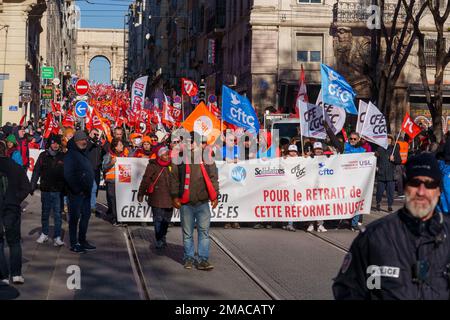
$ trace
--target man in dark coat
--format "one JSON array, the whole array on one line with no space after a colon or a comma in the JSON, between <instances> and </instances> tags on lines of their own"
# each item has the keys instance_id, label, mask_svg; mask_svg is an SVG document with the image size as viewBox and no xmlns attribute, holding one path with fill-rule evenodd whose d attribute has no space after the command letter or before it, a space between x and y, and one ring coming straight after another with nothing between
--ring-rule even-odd
<instances>
[{"instance_id":1,"label":"man in dark coat","mask_svg":"<svg viewBox=\"0 0 450 320\"><path fill-rule=\"evenodd\" d=\"M376 206L377 210L380 210L382 197L386 189L388 204L388 211L391 212L393 211L392 207L393 203L395 188L395 172L396 166L401 164L401 159L399 151L399 145L395 146L395 150L394 152L393 138L390 134L388 137L388 148L384 149L383 147L379 146L375 154L377 157L377 172L376 176L377 180L376 201Z\"/></svg>"},{"instance_id":2,"label":"man in dark coat","mask_svg":"<svg viewBox=\"0 0 450 320\"><path fill-rule=\"evenodd\" d=\"M54 223L55 224L53 237L55 246L61 246L65 244L61 239L62 216L61 213L61 194L64 190L65 185L64 176L64 155L61 150L61 137L58 135L51 135L48 140L48 149L40 154L35 164L31 180L32 194L37 188L37 183L40 178L40 183L42 210L42 216L41 220L42 226L42 231L37 241L40 244L48 241L49 229L49 221L50 213L53 209Z\"/></svg>"},{"instance_id":3,"label":"man in dark coat","mask_svg":"<svg viewBox=\"0 0 450 320\"><path fill-rule=\"evenodd\" d=\"M13 283L20 284L24 283L24 279L22 275L21 221L21 212L20 205L30 192L31 190L30 184L24 170L12 160L6 156L6 146L4 142L0 140L0 280L9 284L9 277L11 274ZM9 269L4 253L4 236L9 246L10 256Z\"/></svg>"},{"instance_id":4,"label":"man in dark coat","mask_svg":"<svg viewBox=\"0 0 450 320\"><path fill-rule=\"evenodd\" d=\"M71 251L78 253L83 253L87 250L94 250L97 248L89 243L86 238L87 230L91 212L90 209L91 193L94 180L94 170L86 152L88 136L82 131L77 131L72 139L68 142L68 151L64 159L64 177L68 188L69 210L69 228Z\"/></svg>"},{"instance_id":5,"label":"man in dark coat","mask_svg":"<svg viewBox=\"0 0 450 320\"><path fill-rule=\"evenodd\" d=\"M362 299L389 300L393 299L412 300L449 300L450 296L449 276L450 272L450 219L435 210L439 200L441 175L437 161L431 154L425 153L408 159L406 166L405 204L403 208L368 225L366 229L354 240L337 276L334 280L333 291L335 299L357 300Z\"/></svg>"}]
</instances>

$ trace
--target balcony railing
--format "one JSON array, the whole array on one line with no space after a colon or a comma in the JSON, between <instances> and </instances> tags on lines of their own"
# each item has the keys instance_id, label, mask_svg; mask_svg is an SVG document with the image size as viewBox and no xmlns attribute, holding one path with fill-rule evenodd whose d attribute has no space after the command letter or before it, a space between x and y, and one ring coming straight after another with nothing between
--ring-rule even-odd
<instances>
[{"instance_id":1,"label":"balcony railing","mask_svg":"<svg viewBox=\"0 0 450 320\"><path fill-rule=\"evenodd\" d=\"M334 9L334 22L348 23L365 22L373 15L372 11L367 9L373 4L369 1L365 1L351 2L339 2L335 4ZM396 7L396 3L384 3L384 23L388 23L392 21L395 11ZM402 6L398 14L397 21L404 21L406 17L406 12Z\"/></svg>"}]
</instances>

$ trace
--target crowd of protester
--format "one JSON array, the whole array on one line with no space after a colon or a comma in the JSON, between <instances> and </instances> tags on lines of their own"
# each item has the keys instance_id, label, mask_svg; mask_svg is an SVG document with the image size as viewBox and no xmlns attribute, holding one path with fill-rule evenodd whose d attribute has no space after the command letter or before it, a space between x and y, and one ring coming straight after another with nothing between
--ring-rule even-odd
<instances>
[{"instance_id":1,"label":"crowd of protester","mask_svg":"<svg viewBox=\"0 0 450 320\"><path fill-rule=\"evenodd\" d=\"M183 234L185 268L190 269L194 263L194 249L193 234L195 225L199 234L199 270L209 270L214 267L208 262L210 213L208 201L217 206L218 182L217 168L214 163L179 166L171 164L171 155L182 146L193 149L209 149L209 154L228 163L260 158L265 159L276 157L328 157L334 154L374 152L377 158L376 191L376 209L381 210L382 197L386 192L387 202L387 212L392 212L394 198L402 199L405 174L405 163L411 154L430 153L440 161L444 185L450 185L450 138L438 144L431 130L424 129L413 142L402 137L395 146L394 136L388 136L389 146L385 149L366 141L353 131L346 137L328 132L328 138L322 141L300 136L271 141L271 134L261 134L253 139L246 135L228 133L223 136L223 145L208 146L206 137L191 136L184 140L154 128L151 134L142 134L119 127L113 129L110 142L101 130L95 128L89 131L79 128L61 128L59 132L44 139L44 122L31 120L25 125L7 123L0 129L0 187L2 206L0 221L0 280L9 281L10 275L15 283L24 283L21 271L20 214L23 209L19 206L28 194L33 195L39 187L42 206L42 229L37 241L40 245L52 239L55 246L65 246L61 234L63 216L68 213L70 251L81 253L97 249L88 239L88 227L91 214L102 215L95 210L99 190L103 184L106 190L108 210L103 217L115 226L123 226L117 220L115 186L116 162L118 157L145 158L149 161L138 192L138 201L146 201L152 209L157 249L162 249L167 245L166 236L174 208L180 209ZM325 222L297 223L291 221L281 226L285 231L296 231L300 226L310 232L326 232ZM359 230L362 224L362 215L355 215L353 219L339 222L339 227L347 222L347 227L355 231ZM449 209L450 193L442 191L440 210L446 213ZM4 237L10 248L11 269L6 268L7 263L3 251ZM39 149L43 151L34 163L30 160L29 149ZM256 229L273 228L273 223L256 223L251 226ZM54 221L54 233L49 235L49 222L52 213ZM241 228L239 223L225 223L224 228ZM31 182L25 177L30 166L33 170Z\"/></svg>"}]
</instances>

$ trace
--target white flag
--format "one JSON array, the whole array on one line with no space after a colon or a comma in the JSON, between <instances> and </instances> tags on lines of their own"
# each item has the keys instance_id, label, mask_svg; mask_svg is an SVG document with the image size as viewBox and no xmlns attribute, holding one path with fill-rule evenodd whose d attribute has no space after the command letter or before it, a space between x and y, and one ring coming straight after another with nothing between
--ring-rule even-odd
<instances>
[{"instance_id":1,"label":"white flag","mask_svg":"<svg viewBox=\"0 0 450 320\"><path fill-rule=\"evenodd\" d=\"M140 110L144 109L145 99L146 89L148 78L148 76L144 76L135 80L132 86L131 97L131 110L135 113Z\"/></svg>"},{"instance_id":2,"label":"white flag","mask_svg":"<svg viewBox=\"0 0 450 320\"><path fill-rule=\"evenodd\" d=\"M387 126L385 117L378 109L375 105L370 102L369 103L366 114L364 118L364 122L361 131L361 136L374 143L386 149L387 149L388 145L387 132Z\"/></svg>"},{"instance_id":3,"label":"white flag","mask_svg":"<svg viewBox=\"0 0 450 320\"><path fill-rule=\"evenodd\" d=\"M316 105L326 108L325 109L326 120L329 126L332 130L335 135L342 130L343 126L344 126L346 118L346 112L344 108L337 107L326 103L325 104L323 103L322 94L322 90L320 90L316 103Z\"/></svg>"},{"instance_id":4,"label":"white flag","mask_svg":"<svg viewBox=\"0 0 450 320\"><path fill-rule=\"evenodd\" d=\"M364 123L365 116L367 112L368 104L365 102L361 100L359 102L358 112L358 116L356 126L356 132L360 134L361 134L362 127Z\"/></svg>"},{"instance_id":5,"label":"white flag","mask_svg":"<svg viewBox=\"0 0 450 320\"><path fill-rule=\"evenodd\" d=\"M303 136L316 138L319 139L326 139L326 133L325 129L323 125L323 114L324 116L323 108L319 106L301 101L297 100L298 108L300 112L300 123L301 133Z\"/></svg>"}]
</instances>

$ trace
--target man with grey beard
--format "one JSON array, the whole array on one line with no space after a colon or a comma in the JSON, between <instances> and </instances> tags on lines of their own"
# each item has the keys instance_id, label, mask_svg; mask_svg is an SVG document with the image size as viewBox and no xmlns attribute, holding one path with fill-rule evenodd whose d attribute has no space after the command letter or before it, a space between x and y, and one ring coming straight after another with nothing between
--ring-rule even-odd
<instances>
[{"instance_id":1,"label":"man with grey beard","mask_svg":"<svg viewBox=\"0 0 450 320\"><path fill-rule=\"evenodd\" d=\"M351 299L384 300L397 299L420 300L448 300L450 296L450 242L449 238L450 224L449 218L435 211L440 195L441 175L437 161L431 153L424 153L417 156L410 158L406 164L406 176L405 203L404 207L393 214L380 219L368 225L366 229L354 240L337 276L334 280L333 291L335 299Z\"/></svg>"}]
</instances>

